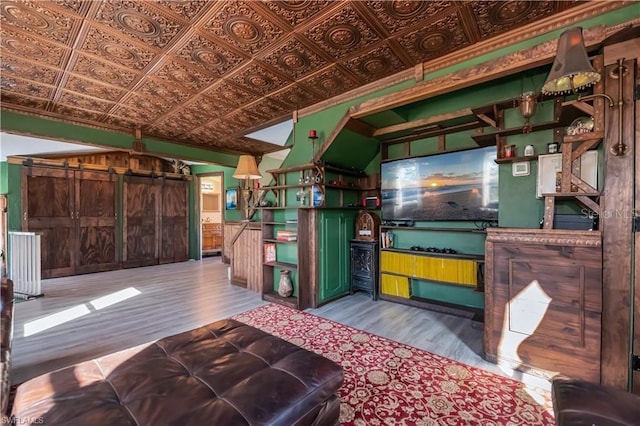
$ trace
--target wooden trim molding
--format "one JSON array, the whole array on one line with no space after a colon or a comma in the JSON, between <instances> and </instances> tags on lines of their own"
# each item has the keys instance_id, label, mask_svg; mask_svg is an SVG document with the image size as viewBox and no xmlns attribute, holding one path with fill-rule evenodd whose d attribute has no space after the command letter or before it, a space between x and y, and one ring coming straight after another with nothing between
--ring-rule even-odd
<instances>
[{"instance_id":1,"label":"wooden trim molding","mask_svg":"<svg viewBox=\"0 0 640 426\"><path fill-rule=\"evenodd\" d=\"M600 231L585 231L573 230L551 229L543 229L539 230L535 229L513 228L488 228L486 242L492 242L529 243L553 245L568 246L601 247L602 243L602 235Z\"/></svg>"},{"instance_id":2,"label":"wooden trim molding","mask_svg":"<svg viewBox=\"0 0 640 426\"><path fill-rule=\"evenodd\" d=\"M422 64L423 74L429 74L491 52L561 28L570 26L577 23L612 11L634 3L633 1L623 1L621 2L590 2L573 8L560 16L553 16L530 25L508 32L497 38L484 42L478 43L450 54ZM300 117L307 116L339 104L352 100L406 81L418 79L414 68L393 75L305 108L299 111ZM599 40L590 43L587 39L587 35L592 29L585 29L585 44L592 45L603 40L605 35L600 36ZM555 48L557 44L557 40L552 41L555 55ZM407 103L416 102L415 98Z\"/></svg>"}]
</instances>

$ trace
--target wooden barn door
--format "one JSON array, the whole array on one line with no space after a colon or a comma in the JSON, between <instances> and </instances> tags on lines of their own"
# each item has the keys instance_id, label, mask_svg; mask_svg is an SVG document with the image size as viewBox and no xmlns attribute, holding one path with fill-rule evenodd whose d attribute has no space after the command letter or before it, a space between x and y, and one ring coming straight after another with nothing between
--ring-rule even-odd
<instances>
[{"instance_id":1,"label":"wooden barn door","mask_svg":"<svg viewBox=\"0 0 640 426\"><path fill-rule=\"evenodd\" d=\"M29 167L24 167L22 183L23 217L23 230L41 233L41 265L43 278L49 278L72 275L74 270L76 252L74 243L75 237L76 214L74 210L74 172L66 169L60 169Z\"/></svg>"},{"instance_id":2,"label":"wooden barn door","mask_svg":"<svg viewBox=\"0 0 640 426\"><path fill-rule=\"evenodd\" d=\"M160 248L160 263L169 263L181 261L186 261L188 258L188 244L189 240L188 235L188 181L165 179L163 182L162 199L161 237Z\"/></svg>"},{"instance_id":3,"label":"wooden barn door","mask_svg":"<svg viewBox=\"0 0 640 426\"><path fill-rule=\"evenodd\" d=\"M76 273L85 273L103 271L115 269L119 266L117 254L118 239L117 214L117 203L119 199L118 180L115 174L99 172L75 171L75 196L76 216L78 224L76 248L77 256Z\"/></svg>"},{"instance_id":4,"label":"wooden barn door","mask_svg":"<svg viewBox=\"0 0 640 426\"><path fill-rule=\"evenodd\" d=\"M162 185L161 180L149 177L124 176L123 216L123 267L133 267L154 265L159 263L160 222L161 192Z\"/></svg>"}]
</instances>

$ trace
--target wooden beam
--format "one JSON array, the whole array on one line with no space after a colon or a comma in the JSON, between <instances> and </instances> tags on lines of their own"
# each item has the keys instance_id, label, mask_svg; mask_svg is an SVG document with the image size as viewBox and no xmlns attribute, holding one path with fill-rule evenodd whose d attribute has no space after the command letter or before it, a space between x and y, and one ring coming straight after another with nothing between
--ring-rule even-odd
<instances>
[{"instance_id":1,"label":"wooden beam","mask_svg":"<svg viewBox=\"0 0 640 426\"><path fill-rule=\"evenodd\" d=\"M383 127L376 130L373 134L374 137L378 137L393 133L434 125L446 120L451 120L468 116L473 118L473 113L470 108L467 108L453 112L442 114L409 122Z\"/></svg>"},{"instance_id":2,"label":"wooden beam","mask_svg":"<svg viewBox=\"0 0 640 426\"><path fill-rule=\"evenodd\" d=\"M583 101L573 100L569 101L562 102L562 107L567 107L565 106L573 105L575 108L580 110L586 114L590 116L594 116L595 110L593 106Z\"/></svg>"},{"instance_id":3,"label":"wooden beam","mask_svg":"<svg viewBox=\"0 0 640 426\"><path fill-rule=\"evenodd\" d=\"M322 157L326 151L347 124L351 119L351 116L349 110L343 115L343 116L323 143L316 154L314 156L312 162L317 163Z\"/></svg>"},{"instance_id":4,"label":"wooden beam","mask_svg":"<svg viewBox=\"0 0 640 426\"><path fill-rule=\"evenodd\" d=\"M632 276L631 264L632 256L632 213L634 205L634 160L636 147L634 143L635 132L634 89L636 83L633 78L634 73L628 73L623 80L623 92L624 106L620 108L608 108L608 127L605 139L604 178L603 205L607 208L600 214L600 225L603 235L603 280L601 377L604 384L626 390L630 377L629 354L631 350L629 338L632 325L630 320L631 314ZM614 100L618 100L618 80L611 77L608 72L612 67L608 67L603 74L605 78L605 90ZM626 154L618 156L612 154L609 148L618 143L618 137L627 142L628 149ZM620 135L617 124L618 114L622 114L625 125ZM624 62L631 71L636 66L633 60L628 60Z\"/></svg>"},{"instance_id":5,"label":"wooden beam","mask_svg":"<svg viewBox=\"0 0 640 426\"><path fill-rule=\"evenodd\" d=\"M377 129L373 126L363 121L356 119L351 118L347 122L344 128L352 131L366 137L372 137Z\"/></svg>"},{"instance_id":6,"label":"wooden beam","mask_svg":"<svg viewBox=\"0 0 640 426\"><path fill-rule=\"evenodd\" d=\"M445 128L440 128L432 130L426 130L422 132L418 132L408 135L381 141L382 145L390 145L418 140L441 135L475 129L480 126L480 122L473 122Z\"/></svg>"}]
</instances>

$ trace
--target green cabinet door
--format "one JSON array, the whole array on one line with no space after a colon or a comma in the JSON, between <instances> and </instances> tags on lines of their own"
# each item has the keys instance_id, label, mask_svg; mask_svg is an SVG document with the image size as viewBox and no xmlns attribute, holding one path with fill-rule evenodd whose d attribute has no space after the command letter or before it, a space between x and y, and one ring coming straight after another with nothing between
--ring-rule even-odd
<instances>
[{"instance_id":1,"label":"green cabinet door","mask_svg":"<svg viewBox=\"0 0 640 426\"><path fill-rule=\"evenodd\" d=\"M319 289L318 302L321 303L345 295L349 293L349 276L350 270L349 257L349 241L353 238L356 212L344 211L335 211L318 211L319 243L318 249L319 255L318 263L319 267L318 284Z\"/></svg>"}]
</instances>

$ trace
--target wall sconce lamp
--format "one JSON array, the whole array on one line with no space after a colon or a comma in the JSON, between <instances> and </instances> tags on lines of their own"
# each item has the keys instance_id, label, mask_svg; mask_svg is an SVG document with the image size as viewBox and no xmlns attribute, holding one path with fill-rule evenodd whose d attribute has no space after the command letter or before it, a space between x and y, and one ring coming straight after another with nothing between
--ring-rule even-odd
<instances>
[{"instance_id":1,"label":"wall sconce lamp","mask_svg":"<svg viewBox=\"0 0 640 426\"><path fill-rule=\"evenodd\" d=\"M255 158L251 155L241 155L239 158L237 167L232 176L236 179L243 179L243 188L242 188L244 212L244 219L249 220L250 209L253 207L253 193L251 181L262 178L257 166Z\"/></svg>"},{"instance_id":2,"label":"wall sconce lamp","mask_svg":"<svg viewBox=\"0 0 640 426\"><path fill-rule=\"evenodd\" d=\"M572 93L576 94L578 100L586 100L604 96L609 102L609 107L618 107L618 142L609 149L616 156L624 155L628 147L622 142L623 122L623 76L628 72L627 67L623 64L624 58L618 59L617 66L610 71L609 76L618 80L618 100L617 104L608 94L595 94L583 96L576 92L581 89L592 85L600 81L601 77L599 73L595 71L589 60L583 38L581 27L575 27L564 31L560 36L556 56L551 70L542 88L543 94L555 94Z\"/></svg>"}]
</instances>

